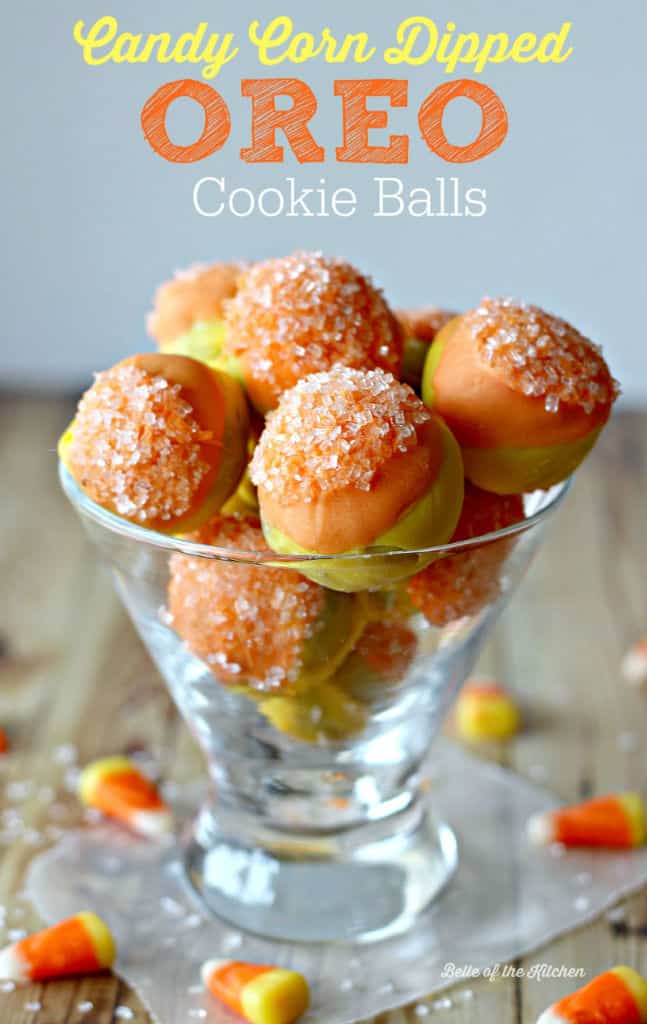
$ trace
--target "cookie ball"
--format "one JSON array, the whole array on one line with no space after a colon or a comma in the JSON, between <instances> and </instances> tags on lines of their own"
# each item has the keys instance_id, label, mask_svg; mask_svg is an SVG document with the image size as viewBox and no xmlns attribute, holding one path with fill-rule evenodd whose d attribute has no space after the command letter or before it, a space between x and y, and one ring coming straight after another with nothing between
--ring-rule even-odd
<instances>
[{"instance_id":1,"label":"cookie ball","mask_svg":"<svg viewBox=\"0 0 647 1024\"><path fill-rule=\"evenodd\" d=\"M98 375L80 401L74 421L62 437L59 448L62 461L87 495L100 506L139 525L163 532L177 533L190 530L209 519L235 491L245 468L249 428L246 402L240 386L233 379L185 356L147 353L130 357Z\"/></svg>"},{"instance_id":2,"label":"cookie ball","mask_svg":"<svg viewBox=\"0 0 647 1024\"><path fill-rule=\"evenodd\" d=\"M307 375L332 368L337 363L360 369L380 368L398 375L402 356L402 338L400 329L381 292L362 274L349 263L315 253L300 253L255 264L241 277L236 296L226 304L223 367L242 381L253 405L262 413L275 408L282 394Z\"/></svg>"},{"instance_id":3,"label":"cookie ball","mask_svg":"<svg viewBox=\"0 0 647 1024\"><path fill-rule=\"evenodd\" d=\"M306 378L284 395L278 407L269 417L251 463L251 480L256 484L265 536L273 550L285 554L306 555L373 554L371 559L304 561L302 572L334 589L350 591L381 587L412 574L433 557L416 552L447 541L456 527L463 499L463 469L458 445L442 421L430 414L413 390L382 370L364 371L338 366ZM407 554L381 555L386 549Z\"/></svg>"},{"instance_id":4,"label":"cookie ball","mask_svg":"<svg viewBox=\"0 0 647 1024\"><path fill-rule=\"evenodd\" d=\"M440 330L428 353L423 374L423 397L427 405L445 419L462 448L466 476L478 486L504 495L548 488L568 477L591 450L610 414L618 390L599 348L563 320L532 305L508 299L486 299L475 309L456 318Z\"/></svg>"},{"instance_id":5,"label":"cookie ball","mask_svg":"<svg viewBox=\"0 0 647 1024\"><path fill-rule=\"evenodd\" d=\"M226 685L263 694L295 694L329 677L351 648L364 622L361 599L330 592L291 569L236 560L236 553L249 557L250 552L262 559L271 555L256 517L219 517L191 535L189 539L231 553L231 561L175 553L171 556L167 606L169 623L193 654L204 661L218 680Z\"/></svg>"}]
</instances>

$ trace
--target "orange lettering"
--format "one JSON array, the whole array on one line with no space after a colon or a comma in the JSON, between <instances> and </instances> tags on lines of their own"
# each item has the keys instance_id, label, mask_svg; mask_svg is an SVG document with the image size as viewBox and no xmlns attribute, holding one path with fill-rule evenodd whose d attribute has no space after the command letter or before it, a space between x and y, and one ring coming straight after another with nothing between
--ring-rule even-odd
<instances>
[{"instance_id":1,"label":"orange lettering","mask_svg":"<svg viewBox=\"0 0 647 1024\"><path fill-rule=\"evenodd\" d=\"M252 98L252 147L241 149L240 154L242 159L250 163L284 162L284 148L276 143L276 131L282 130L295 156L300 163L322 162L325 157L325 150L317 144L308 127L308 123L317 111L317 102L315 94L304 82L293 78L278 79L246 79L241 82L241 95ZM294 102L289 110L276 109L277 96L289 96Z\"/></svg>"},{"instance_id":2,"label":"orange lettering","mask_svg":"<svg viewBox=\"0 0 647 1024\"><path fill-rule=\"evenodd\" d=\"M418 121L424 139L431 150L443 160L453 163L466 163L478 160L492 153L503 143L508 131L508 121L506 108L495 92L484 84L468 79L462 79L445 83L434 90L426 99L420 108ZM443 115L448 104L454 99L460 97L470 99L480 106L482 114L481 129L476 139L467 146L455 146L448 141L443 128Z\"/></svg>"},{"instance_id":3,"label":"orange lettering","mask_svg":"<svg viewBox=\"0 0 647 1024\"><path fill-rule=\"evenodd\" d=\"M154 151L169 161L177 163L191 163L203 159L222 147L229 137L231 126L231 121L227 105L217 91L211 85L191 79L173 81L161 86L144 105L141 116L141 125L146 139ZM187 146L176 145L170 139L166 129L166 114L171 103L181 97L188 97L202 105L204 112L204 127L199 139Z\"/></svg>"},{"instance_id":4,"label":"orange lettering","mask_svg":"<svg viewBox=\"0 0 647 1024\"><path fill-rule=\"evenodd\" d=\"M388 123L388 113L384 110L374 110L366 108L366 101L369 96L388 97L391 107L406 107L408 96L408 84L407 80L387 79L371 79L367 80L335 80L334 93L342 98L343 126L343 146L336 149L337 160L341 162L362 163L408 163L409 141L407 135L390 135L388 146L369 146L369 130L375 128L386 128Z\"/></svg>"}]
</instances>

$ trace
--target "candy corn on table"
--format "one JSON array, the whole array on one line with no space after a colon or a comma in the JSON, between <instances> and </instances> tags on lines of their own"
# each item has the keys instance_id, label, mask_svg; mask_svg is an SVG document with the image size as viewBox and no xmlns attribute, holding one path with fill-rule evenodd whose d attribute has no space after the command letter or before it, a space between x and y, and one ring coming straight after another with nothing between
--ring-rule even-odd
<instances>
[{"instance_id":1,"label":"candy corn on table","mask_svg":"<svg viewBox=\"0 0 647 1024\"><path fill-rule=\"evenodd\" d=\"M11 933L34 929L40 924L20 895L29 859L54 837L44 826L44 805L55 801L66 763L140 752L150 754L166 778L184 782L199 773L199 756L104 575L92 557L56 483L55 442L73 412L73 399L0 397L0 565L0 728L7 734L12 754L0 756L0 906L0 946L12 940ZM647 730L647 693L622 681L619 664L627 648L647 631L647 414L618 414L579 477L519 597L506 612L480 666L482 676L502 681L521 701L526 729L515 739L484 752L573 803L598 793L647 788L643 743ZM583 983L527 975L533 964L585 968L587 979L618 964L628 964L647 974L647 891L589 927L570 934L515 965L518 977L462 983L472 997L454 1000L454 1009L435 1006L433 998L379 1019L384 1024L432 1018L450 1021L534 1024L542 1011ZM0 996L1 1024L116 1024L124 1020L147 1024L149 1018L136 997L114 975L28 986ZM7 822L20 820L19 838L8 839Z\"/></svg>"}]
</instances>

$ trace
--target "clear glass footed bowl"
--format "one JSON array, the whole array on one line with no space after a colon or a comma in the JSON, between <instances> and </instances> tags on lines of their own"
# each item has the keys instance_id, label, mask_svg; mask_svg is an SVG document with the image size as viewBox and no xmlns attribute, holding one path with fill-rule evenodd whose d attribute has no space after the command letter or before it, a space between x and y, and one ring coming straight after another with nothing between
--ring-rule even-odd
<instances>
[{"instance_id":1,"label":"clear glass footed bowl","mask_svg":"<svg viewBox=\"0 0 647 1024\"><path fill-rule=\"evenodd\" d=\"M294 941L373 941L404 931L448 881L457 863L457 844L449 826L434 819L433 801L422 791L420 770L447 711L505 603L521 579L542 537L544 526L566 493L567 484L524 496L525 520L477 539L419 551L297 558L206 546L150 531L112 515L89 500L61 465L61 484L111 572L122 600L205 757L209 776L209 796L184 841L187 879L214 913L249 932ZM373 589L351 594L322 589L319 620L295 654L294 633L269 632L264 649L251 655L249 637L256 620L283 623L282 604L315 586L302 586L305 574L326 580L328 572L362 567ZM220 651L215 628L210 647L194 643L195 624L220 622L209 602L222 581L232 605ZM185 572L205 590L188 598L194 631L188 634L172 611L173 582ZM289 648L299 667L290 673L254 673L253 658L280 660ZM406 585L412 568L429 564L423 589ZM241 658L232 661L231 647L241 645Z\"/></svg>"}]
</instances>

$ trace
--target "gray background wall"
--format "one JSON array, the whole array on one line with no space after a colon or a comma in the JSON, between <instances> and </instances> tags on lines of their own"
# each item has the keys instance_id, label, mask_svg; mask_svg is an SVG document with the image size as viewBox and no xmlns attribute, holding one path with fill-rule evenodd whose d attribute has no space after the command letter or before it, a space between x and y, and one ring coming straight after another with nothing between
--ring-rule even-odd
<instances>
[{"instance_id":1,"label":"gray background wall","mask_svg":"<svg viewBox=\"0 0 647 1024\"><path fill-rule=\"evenodd\" d=\"M460 0L387 5L368 0L330 0L326 3L239 1L232 5L203 0L128 2L124 0L20 0L3 10L3 248L0 299L3 311L0 377L7 384L60 387L84 384L90 372L147 345L143 322L155 284L191 261L236 257L259 258L305 246L345 255L373 275L396 305L435 302L464 309L485 294L513 294L548 306L603 343L628 400L647 400L647 346L645 336L645 172L646 162L644 41L647 28L646 0L542 0ZM335 164L333 147L341 142L339 103L331 94L334 77L383 77L391 73L380 63L341 67L314 64L261 69L248 45L213 83L230 105L234 129L226 149L199 164L183 166L165 163L146 146L138 126L142 104L161 83L199 72L169 64L85 66L71 33L78 17L90 23L107 12L118 17L122 30L182 32L207 19L213 30L233 31L244 38L249 20L289 13L299 28L315 31L326 23L336 32L369 30L378 47L388 45L401 18L424 13L442 25L452 18L463 31L547 32L572 19L574 55L562 66L507 63L487 68L481 78L500 94L509 111L510 133L502 148L485 160L458 169L434 158L419 139L416 114L420 100L446 77L439 65L395 69L394 76L410 78L409 110L392 112L391 128L411 135L411 164L393 169ZM292 173L305 185L325 176L331 186L348 184L365 193L374 174L398 174L410 184L433 184L435 176L458 174L463 185L487 188L489 213L481 219L377 219L367 210L347 220L201 218L192 209L192 188L201 175L225 175L233 185L275 185ZM320 108L314 130L330 157L324 167L300 167L289 155L285 165L246 166L237 151L249 142L249 101L240 98L240 78L293 75L304 79L318 94ZM179 141L187 141L200 123L190 105L178 103L171 123ZM474 121L473 111L456 107L450 126L458 142Z\"/></svg>"}]
</instances>

